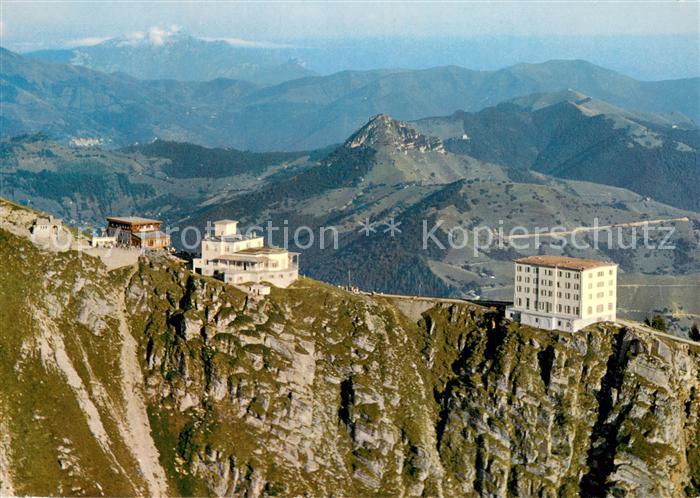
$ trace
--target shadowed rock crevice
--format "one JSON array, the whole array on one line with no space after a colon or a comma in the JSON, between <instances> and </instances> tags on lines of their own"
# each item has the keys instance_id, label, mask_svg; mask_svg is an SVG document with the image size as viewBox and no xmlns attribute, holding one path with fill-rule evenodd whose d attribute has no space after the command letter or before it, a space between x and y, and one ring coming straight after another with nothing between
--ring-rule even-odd
<instances>
[{"instance_id":1,"label":"shadowed rock crevice","mask_svg":"<svg viewBox=\"0 0 700 498\"><path fill-rule=\"evenodd\" d=\"M549 387L551 376L551 372L555 356L555 352L553 346L549 346L543 350L537 353L540 375L544 383L545 387Z\"/></svg>"},{"instance_id":2,"label":"shadowed rock crevice","mask_svg":"<svg viewBox=\"0 0 700 498\"><path fill-rule=\"evenodd\" d=\"M621 442L618 437L618 433L627 413L633 408L631 404L623 407L615 417L610 420L610 416L615 408L617 395L624 380L625 368L629 360L628 356L630 343L624 340L628 334L627 329L621 329L615 336L612 346L612 350L606 364L606 369L601 384L601 389L595 394L598 405L597 417L591 434L589 450L586 462L589 470L581 479L581 492L588 496L602 496L607 493L609 486L608 479L616 469L614 463L617 447Z\"/></svg>"}]
</instances>

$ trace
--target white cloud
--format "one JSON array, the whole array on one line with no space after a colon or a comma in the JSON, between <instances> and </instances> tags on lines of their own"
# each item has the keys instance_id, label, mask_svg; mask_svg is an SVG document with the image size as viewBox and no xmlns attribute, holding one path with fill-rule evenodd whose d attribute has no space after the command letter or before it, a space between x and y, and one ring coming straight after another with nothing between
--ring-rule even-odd
<instances>
[{"instance_id":1,"label":"white cloud","mask_svg":"<svg viewBox=\"0 0 700 498\"><path fill-rule=\"evenodd\" d=\"M78 39L70 40L65 43L65 46L69 48L78 47L84 47L97 45L106 41L112 39L112 37L87 37Z\"/></svg>"},{"instance_id":2,"label":"white cloud","mask_svg":"<svg viewBox=\"0 0 700 498\"><path fill-rule=\"evenodd\" d=\"M261 41L247 40L239 38L223 37L215 38L217 37L205 37L201 40L210 41L221 41L233 46L248 48L272 48L270 49L294 48L294 45L278 43L266 41Z\"/></svg>"},{"instance_id":3,"label":"white cloud","mask_svg":"<svg viewBox=\"0 0 700 498\"><path fill-rule=\"evenodd\" d=\"M172 25L168 28L164 28L156 26L151 27L148 31L148 41L152 44L158 46L163 45L168 38L176 34L180 31L180 27L176 25Z\"/></svg>"}]
</instances>

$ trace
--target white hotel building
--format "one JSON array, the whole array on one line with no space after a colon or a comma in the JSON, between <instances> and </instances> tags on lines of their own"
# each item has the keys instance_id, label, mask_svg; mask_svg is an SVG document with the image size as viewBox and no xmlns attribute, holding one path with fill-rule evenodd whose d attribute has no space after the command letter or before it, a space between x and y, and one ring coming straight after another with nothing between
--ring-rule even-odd
<instances>
[{"instance_id":1,"label":"white hotel building","mask_svg":"<svg viewBox=\"0 0 700 498\"><path fill-rule=\"evenodd\" d=\"M534 327L550 330L576 331L593 323L616 320L617 279L617 264L595 260L553 256L529 256L515 261L514 301L513 306L507 308L506 317Z\"/></svg>"},{"instance_id":2,"label":"white hotel building","mask_svg":"<svg viewBox=\"0 0 700 498\"><path fill-rule=\"evenodd\" d=\"M284 249L273 247L264 247L263 236L241 234L237 232L238 222L233 220L221 220L214 222L214 236L205 236L201 246L201 257L193 259L193 270L203 275L218 277L231 284L241 284L267 282L278 287L287 287L298 278L298 253L290 252Z\"/></svg>"}]
</instances>

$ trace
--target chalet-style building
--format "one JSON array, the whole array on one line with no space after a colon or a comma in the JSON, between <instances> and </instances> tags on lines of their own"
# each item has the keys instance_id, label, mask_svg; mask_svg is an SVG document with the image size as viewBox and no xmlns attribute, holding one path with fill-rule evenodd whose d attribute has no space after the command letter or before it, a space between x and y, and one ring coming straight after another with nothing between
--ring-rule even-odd
<instances>
[{"instance_id":1,"label":"chalet-style building","mask_svg":"<svg viewBox=\"0 0 700 498\"><path fill-rule=\"evenodd\" d=\"M121 245L136 247L147 249L162 249L170 247L170 236L160 230L161 222L156 220L133 216L127 217L108 217L107 235L116 237L116 242Z\"/></svg>"},{"instance_id":2,"label":"chalet-style building","mask_svg":"<svg viewBox=\"0 0 700 498\"><path fill-rule=\"evenodd\" d=\"M298 253L290 252L284 249L264 246L263 236L240 234L237 230L238 222L233 220L222 220L214 222L214 235L205 237L201 246L201 257L193 259L193 270L203 275L214 276L232 284L242 284L267 282L278 287L287 287L298 278Z\"/></svg>"},{"instance_id":3,"label":"chalet-style building","mask_svg":"<svg viewBox=\"0 0 700 498\"><path fill-rule=\"evenodd\" d=\"M506 316L527 325L543 329L552 330L575 331L594 323L606 321L616 321L617 277L617 265L613 263L588 259L543 255L526 257L515 260L514 305L506 309Z\"/></svg>"}]
</instances>

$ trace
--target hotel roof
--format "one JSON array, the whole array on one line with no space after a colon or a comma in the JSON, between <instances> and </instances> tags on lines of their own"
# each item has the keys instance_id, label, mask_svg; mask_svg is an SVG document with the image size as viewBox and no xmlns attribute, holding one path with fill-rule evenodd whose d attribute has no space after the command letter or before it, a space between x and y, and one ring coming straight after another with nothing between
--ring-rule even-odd
<instances>
[{"instance_id":1,"label":"hotel roof","mask_svg":"<svg viewBox=\"0 0 700 498\"><path fill-rule=\"evenodd\" d=\"M616 264L611 262L598 260L577 258L561 256L536 255L515 259L515 263L539 266L570 269L573 270L585 270L599 267L616 266Z\"/></svg>"},{"instance_id":2,"label":"hotel roof","mask_svg":"<svg viewBox=\"0 0 700 498\"><path fill-rule=\"evenodd\" d=\"M129 224L159 224L162 222L154 219L150 219L136 216L129 216L125 217L107 217L106 219L109 221L113 221L118 223Z\"/></svg>"},{"instance_id":3,"label":"hotel roof","mask_svg":"<svg viewBox=\"0 0 700 498\"><path fill-rule=\"evenodd\" d=\"M227 219L223 219L221 220L217 220L213 222L214 225L223 224L227 224L236 223L237 225L238 221L236 220Z\"/></svg>"}]
</instances>

